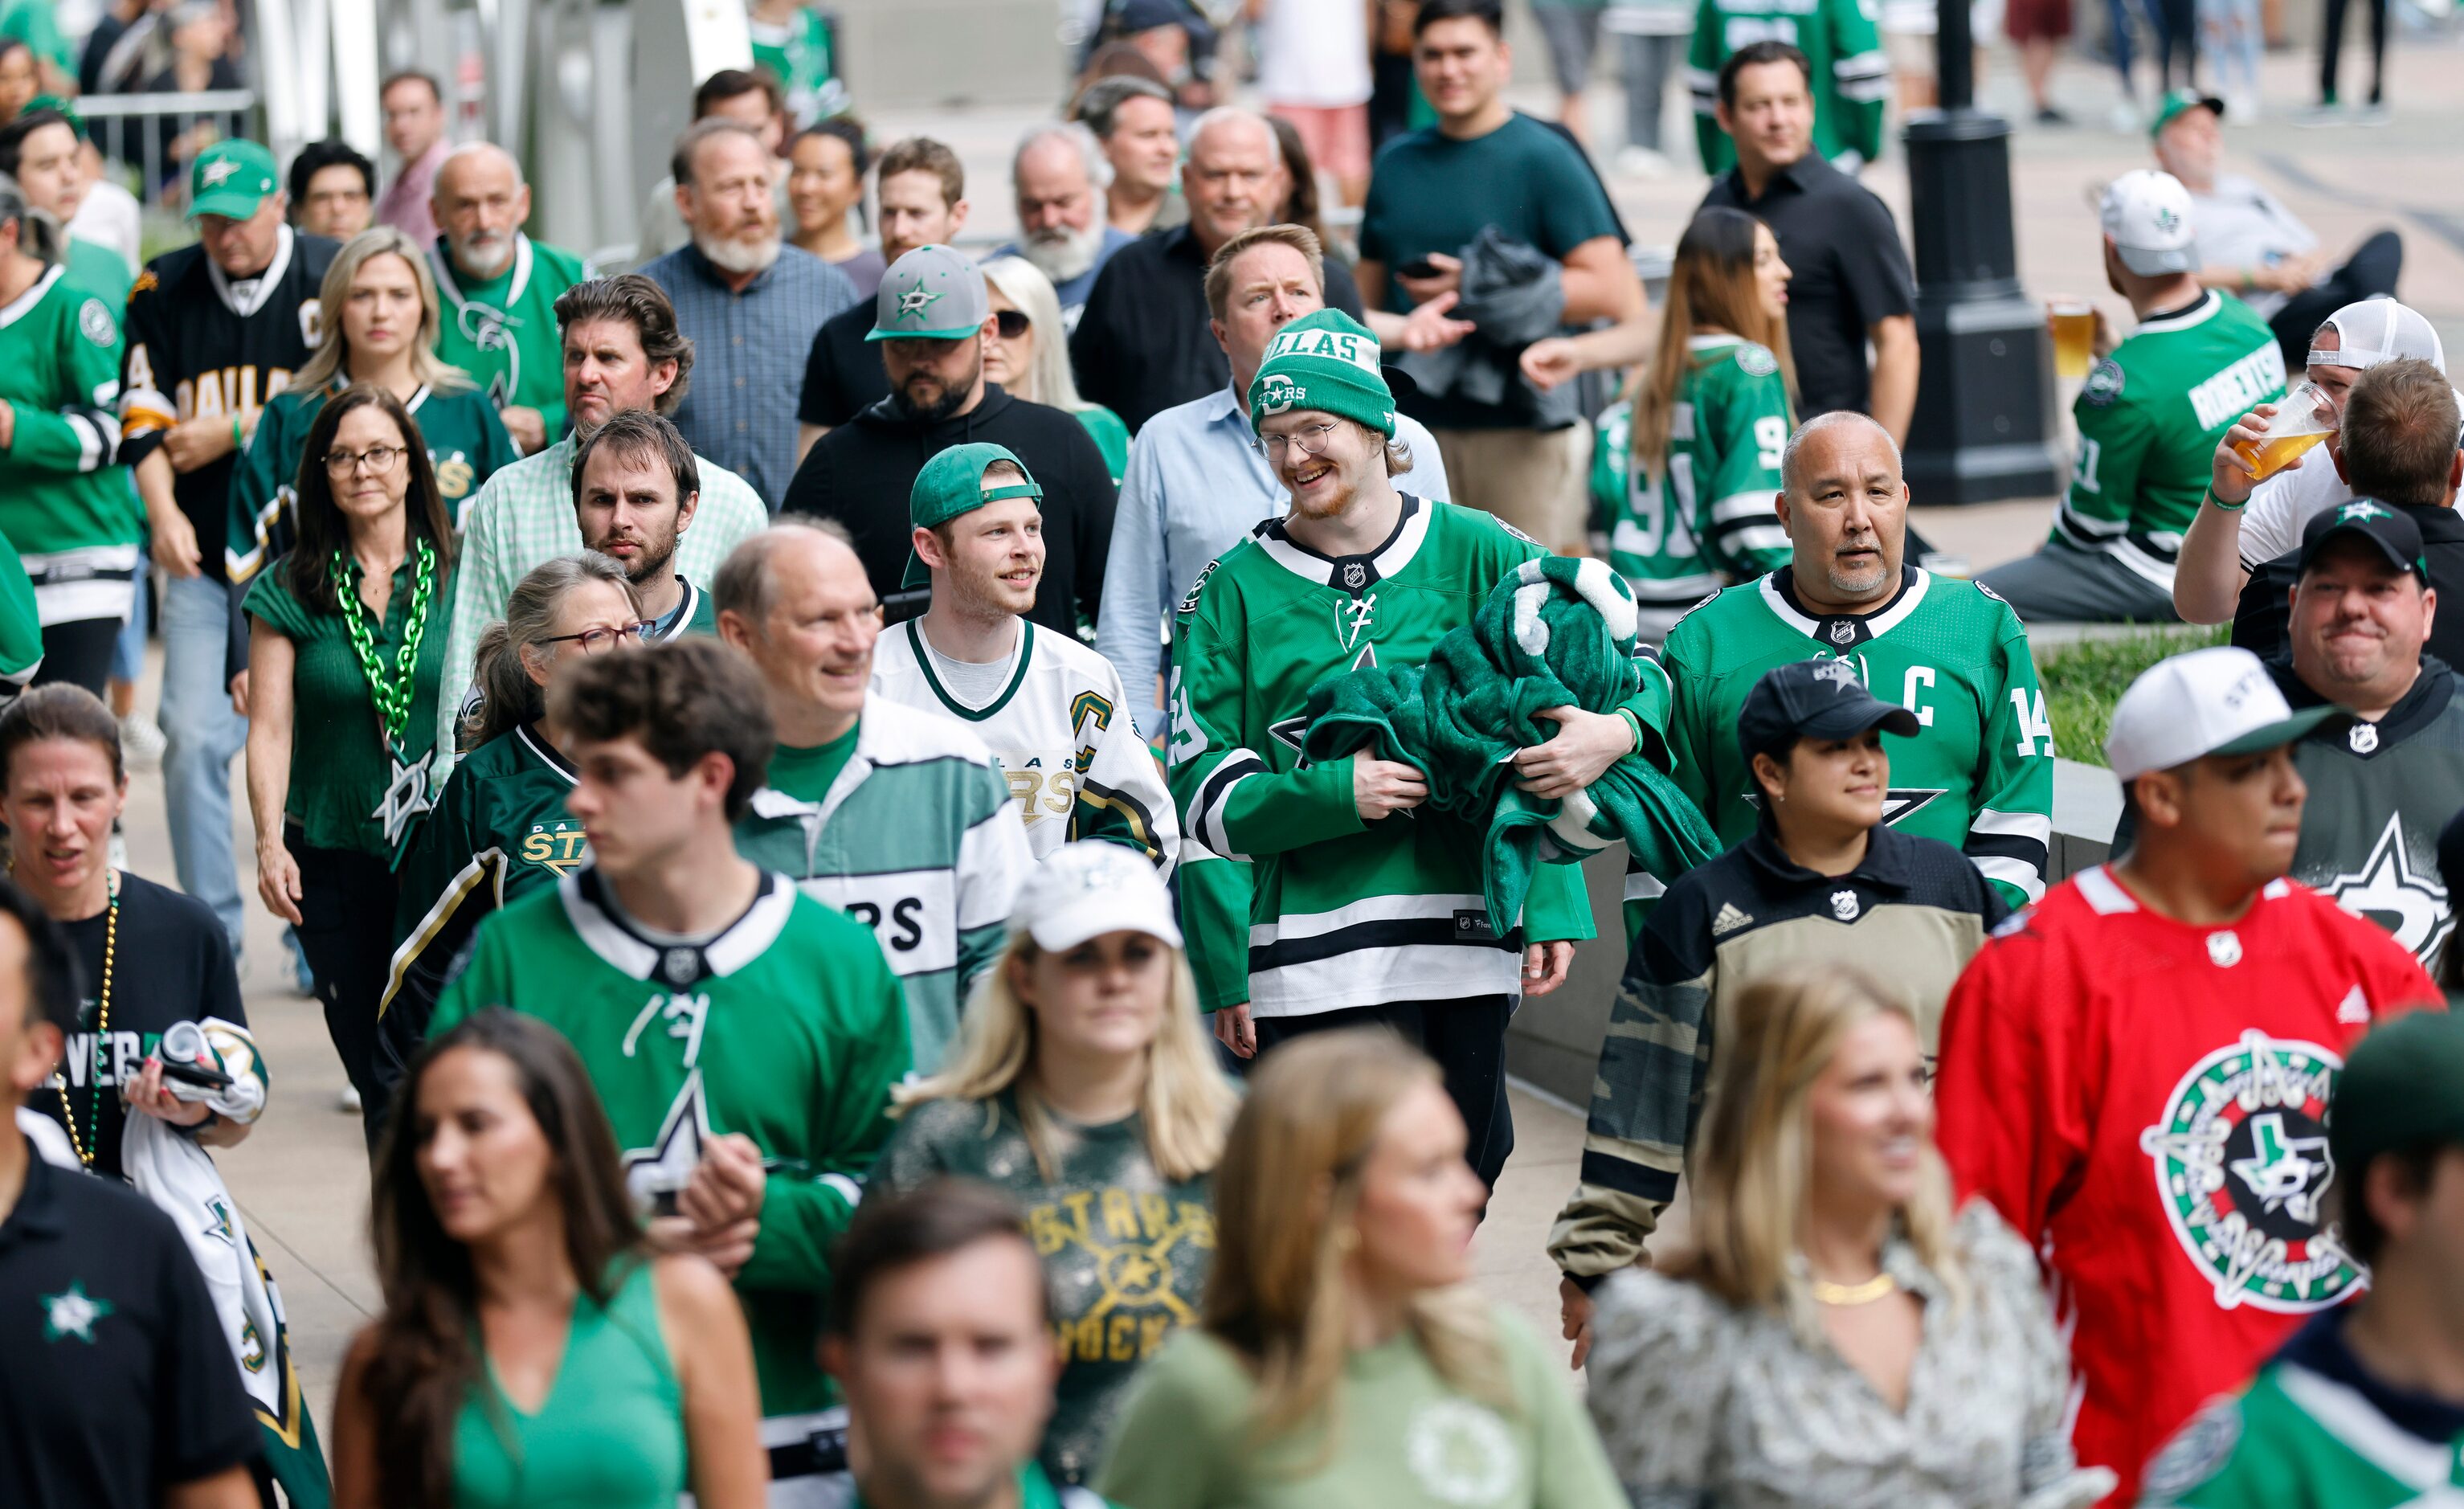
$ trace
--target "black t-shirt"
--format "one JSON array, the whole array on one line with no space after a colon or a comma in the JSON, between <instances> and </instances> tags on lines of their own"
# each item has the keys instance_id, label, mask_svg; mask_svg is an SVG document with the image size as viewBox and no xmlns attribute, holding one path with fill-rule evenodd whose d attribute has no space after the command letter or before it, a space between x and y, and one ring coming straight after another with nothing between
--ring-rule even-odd
<instances>
[{"instance_id":1,"label":"black t-shirt","mask_svg":"<svg viewBox=\"0 0 2464 1509\"><path fill-rule=\"evenodd\" d=\"M247 1024L230 940L211 911L194 899L122 871L117 939L113 961L108 1045L99 1045L96 1038L109 913L63 924L83 974L78 1028L64 1049L58 1076L66 1082L66 1108L98 1173L121 1179L121 1142L126 1110L119 1087L135 1081L165 1030L176 1022L216 1018L244 1029ZM28 1106L64 1123L63 1093L48 1083L27 1096Z\"/></svg>"},{"instance_id":2,"label":"black t-shirt","mask_svg":"<svg viewBox=\"0 0 2464 1509\"><path fill-rule=\"evenodd\" d=\"M257 1455L260 1433L242 1389L233 1355L194 1258L168 1217L125 1187L46 1165L30 1146L26 1185L0 1231L0 1498L15 1509L159 1509L169 1487L216 1476Z\"/></svg>"},{"instance_id":3,"label":"black t-shirt","mask_svg":"<svg viewBox=\"0 0 2464 1509\"><path fill-rule=\"evenodd\" d=\"M1070 358L1082 399L1111 408L1133 433L1158 411L1223 389L1230 382L1229 361L1212 332L1204 293L1206 255L1186 225L1149 235L1112 255L1097 277L1070 343ZM1363 317L1357 285L1349 268L1332 255L1324 260L1325 304L1358 319Z\"/></svg>"},{"instance_id":4,"label":"black t-shirt","mask_svg":"<svg viewBox=\"0 0 2464 1509\"><path fill-rule=\"evenodd\" d=\"M847 423L855 414L890 394L889 385L878 344L867 339L877 318L874 300L866 300L823 322L809 350L798 415L802 423L834 428Z\"/></svg>"},{"instance_id":5,"label":"black t-shirt","mask_svg":"<svg viewBox=\"0 0 2464 1509\"><path fill-rule=\"evenodd\" d=\"M1913 313L1914 277L1889 210L1871 191L1812 152L1772 176L1759 200L1749 199L1737 167L1718 177L1698 208L1724 207L1749 211L1769 226L1793 275L1789 289L1788 326L1800 392L1799 420L1836 410L1870 411L1870 374L1866 352L1869 327L1885 319Z\"/></svg>"}]
</instances>

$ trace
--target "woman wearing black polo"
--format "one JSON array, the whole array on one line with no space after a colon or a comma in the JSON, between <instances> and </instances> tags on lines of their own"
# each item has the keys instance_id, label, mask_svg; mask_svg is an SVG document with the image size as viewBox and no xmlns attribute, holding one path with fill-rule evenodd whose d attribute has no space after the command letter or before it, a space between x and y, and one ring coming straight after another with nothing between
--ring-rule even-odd
<instances>
[{"instance_id":1,"label":"woman wearing black polo","mask_svg":"<svg viewBox=\"0 0 2464 1509\"><path fill-rule=\"evenodd\" d=\"M393 867L433 798L429 786L452 544L451 527L419 431L397 396L383 387L357 384L324 405L308 435L297 482L297 544L253 583L244 604L252 622L248 786L256 836L259 895L269 909L296 926L314 973L334 1045L363 1103L372 1103L371 1050L390 954L398 888Z\"/></svg>"}]
</instances>

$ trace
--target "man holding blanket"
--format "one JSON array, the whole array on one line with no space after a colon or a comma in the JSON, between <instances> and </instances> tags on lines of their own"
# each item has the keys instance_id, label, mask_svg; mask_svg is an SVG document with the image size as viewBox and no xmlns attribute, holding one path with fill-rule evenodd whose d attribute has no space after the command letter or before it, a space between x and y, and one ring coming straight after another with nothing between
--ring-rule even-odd
<instances>
[{"instance_id":1,"label":"man holding blanket","mask_svg":"<svg viewBox=\"0 0 2464 1509\"><path fill-rule=\"evenodd\" d=\"M1297 320L1275 338L1249 391L1251 422L1291 504L1202 571L1177 613L1168 697L1170 783L1187 834L1215 854L1254 862L1252 899L1244 916L1207 896L1202 864L1184 874L1183 924L1203 999L1244 999L1209 988L1227 970L1246 973L1248 1008L1218 1011L1218 1035L1243 1055L1310 1030L1391 1024L1436 1058L1469 1131L1468 1161L1492 1186L1513 1143L1502 1065L1505 1029L1518 996L1545 994L1564 982L1575 939L1594 936L1580 877L1571 865L1542 866L1521 917L1492 919L1482 900L1482 832L1454 818L1411 813L1429 794L1422 772L1362 749L1344 762L1310 766L1301 756L1309 689L1332 675L1385 663L1421 663L1447 632L1470 623L1493 588L1543 549L1487 513L1400 494L1392 481L1413 462L1393 444L1397 422L1374 334L1331 309ZM1585 788L1641 742L1639 716L1566 707L1543 712L1559 732L1514 757L1521 788L1545 799Z\"/></svg>"}]
</instances>

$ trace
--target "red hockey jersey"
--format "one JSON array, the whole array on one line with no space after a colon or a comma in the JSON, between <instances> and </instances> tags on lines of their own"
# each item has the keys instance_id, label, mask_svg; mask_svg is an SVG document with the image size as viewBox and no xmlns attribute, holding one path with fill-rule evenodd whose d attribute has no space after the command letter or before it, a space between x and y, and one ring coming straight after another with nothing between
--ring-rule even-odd
<instances>
[{"instance_id":1,"label":"red hockey jersey","mask_svg":"<svg viewBox=\"0 0 2464 1509\"><path fill-rule=\"evenodd\" d=\"M2080 1463L2114 1468L2122 1481L2108 1503L2132 1504L2145 1462L2207 1399L2238 1387L2309 1313L2339 1303L2367 1279L2343 1249L2321 1202L2336 1173L2324 1143L2325 1108L2347 1046L2375 1020L2441 1000L2429 976L2386 932L2293 881L2273 882L2233 925L2191 927L2145 909L2104 866L2078 875L2004 925L1966 969L1945 1005L1937 1092L1939 1142L1963 1194L1983 1193L2017 1230L2043 1241L2082 1391L2073 1435Z\"/></svg>"}]
</instances>

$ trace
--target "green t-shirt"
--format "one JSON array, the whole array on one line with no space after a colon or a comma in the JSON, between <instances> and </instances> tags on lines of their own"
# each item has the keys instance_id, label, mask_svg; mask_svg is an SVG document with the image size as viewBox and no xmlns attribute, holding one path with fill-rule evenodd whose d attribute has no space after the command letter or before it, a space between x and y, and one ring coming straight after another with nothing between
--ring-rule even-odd
<instances>
[{"instance_id":1,"label":"green t-shirt","mask_svg":"<svg viewBox=\"0 0 2464 1509\"><path fill-rule=\"evenodd\" d=\"M429 263L438 285L442 313L436 355L469 375L497 407L530 407L543 415L547 444L561 439L569 428L561 379L561 346L553 304L563 291L592 276L586 261L572 253L534 241L525 234L517 236L514 257L505 272L487 281L469 280L452 267L442 237L430 249Z\"/></svg>"},{"instance_id":2,"label":"green t-shirt","mask_svg":"<svg viewBox=\"0 0 2464 1509\"><path fill-rule=\"evenodd\" d=\"M1619 233L1617 223L1598 181L1572 144L1546 125L1517 112L1494 131L1458 142L1433 127L1398 136L1378 154L1364 211L1359 241L1361 258L1382 264L1388 275L1385 307L1400 315L1412 307L1395 270L1434 252L1458 256L1488 225L1557 260L1586 242ZM1450 396L1414 398L1402 407L1432 429L1510 428L1527 422L1490 404L1471 403Z\"/></svg>"},{"instance_id":3,"label":"green t-shirt","mask_svg":"<svg viewBox=\"0 0 2464 1509\"><path fill-rule=\"evenodd\" d=\"M1095 442L1105 460L1111 478L1117 490L1125 475L1131 438L1125 424L1113 411L1101 405L1087 405L1075 411L1075 416Z\"/></svg>"},{"instance_id":4,"label":"green t-shirt","mask_svg":"<svg viewBox=\"0 0 2464 1509\"><path fill-rule=\"evenodd\" d=\"M1499 1355L1496 1380L1514 1405L1505 1410L1459 1392L1441 1378L1410 1333L1351 1355L1326 1418L1337 1435L1330 1444L1319 1425L1261 1445L1248 1428L1256 1382L1243 1360L1212 1334L1194 1330L1177 1339L1141 1374L1096 1486L1108 1497L1139 1509L1204 1509L1236 1503L1245 1509L1303 1509L1373 1504L1382 1509L1623 1509L1627 1502L1595 1432L1565 1383L1563 1365L1517 1320L1492 1308Z\"/></svg>"},{"instance_id":5,"label":"green t-shirt","mask_svg":"<svg viewBox=\"0 0 2464 1509\"><path fill-rule=\"evenodd\" d=\"M1135 1372L1176 1331L1198 1325L1216 1236L1207 1178L1169 1182L1155 1168L1148 1153L1141 1116L1097 1127L1073 1125L1047 1115L1055 1177L1045 1179L1020 1121L1014 1093L1005 1091L990 1101L946 1099L924 1102L906 1111L868 1183L868 1197L893 1195L945 1175L994 1183L1019 1203L1044 1265L1054 1309L1052 1329L1065 1365L1039 1457L1044 1470L1063 1484L1080 1483L1094 1473Z\"/></svg>"},{"instance_id":6,"label":"green t-shirt","mask_svg":"<svg viewBox=\"0 0 2464 1509\"><path fill-rule=\"evenodd\" d=\"M803 802L820 804L854 751L861 723L857 723L837 739L813 747L776 746L770 766L766 784Z\"/></svg>"},{"instance_id":7,"label":"green t-shirt","mask_svg":"<svg viewBox=\"0 0 2464 1509\"><path fill-rule=\"evenodd\" d=\"M413 831L417 814L410 814L389 839L381 812L427 804L426 767L436 735L436 703L445 657L443 624L447 583L439 572L419 631L411 706L397 751L402 764L418 769L416 790L406 785L397 792L397 773L380 734L373 696L341 611L312 610L294 593L289 554L257 576L244 599L244 610L292 641L295 649L293 758L284 811L313 848L354 851L391 859ZM385 618L372 636L376 655L389 677L412 623L415 554L394 572Z\"/></svg>"}]
</instances>

